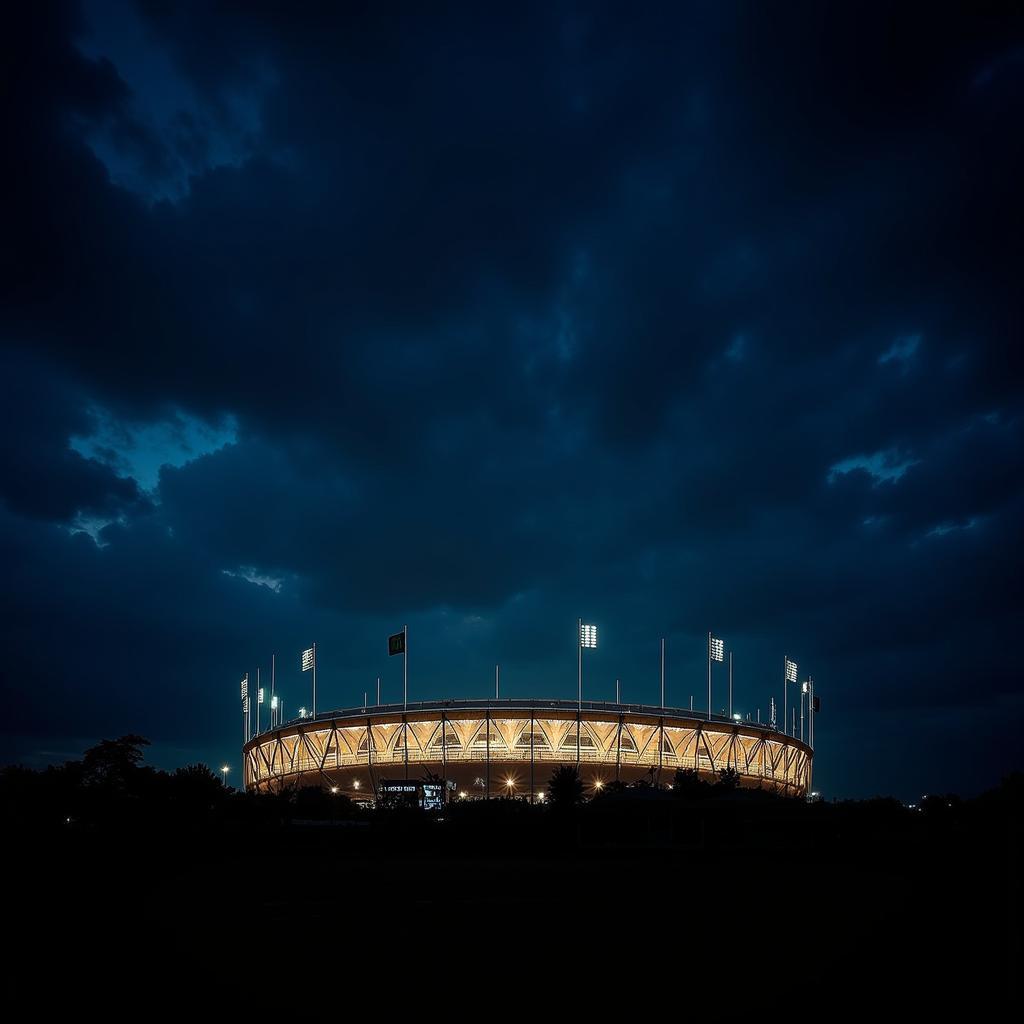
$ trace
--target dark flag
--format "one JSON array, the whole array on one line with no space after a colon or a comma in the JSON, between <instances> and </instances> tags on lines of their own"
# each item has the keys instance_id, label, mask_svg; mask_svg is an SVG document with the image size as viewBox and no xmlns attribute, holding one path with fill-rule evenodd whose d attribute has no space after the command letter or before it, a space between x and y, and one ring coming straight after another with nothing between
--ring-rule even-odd
<instances>
[{"instance_id":1,"label":"dark flag","mask_svg":"<svg viewBox=\"0 0 1024 1024\"><path fill-rule=\"evenodd\" d=\"M404 632L400 632L388 637L388 652L389 656L397 655L405 653L405 636Z\"/></svg>"}]
</instances>

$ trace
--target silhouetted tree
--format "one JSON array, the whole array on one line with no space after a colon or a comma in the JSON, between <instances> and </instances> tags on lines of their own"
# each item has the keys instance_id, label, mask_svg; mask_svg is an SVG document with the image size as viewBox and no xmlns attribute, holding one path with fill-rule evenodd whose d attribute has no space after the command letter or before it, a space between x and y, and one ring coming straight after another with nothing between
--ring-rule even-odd
<instances>
[{"instance_id":1,"label":"silhouetted tree","mask_svg":"<svg viewBox=\"0 0 1024 1024\"><path fill-rule=\"evenodd\" d=\"M674 774L672 795L679 799L695 799L705 795L709 787L701 778L697 770L690 768L678 768Z\"/></svg>"},{"instance_id":2,"label":"silhouetted tree","mask_svg":"<svg viewBox=\"0 0 1024 1024\"><path fill-rule=\"evenodd\" d=\"M348 817L352 803L344 793L332 793L319 786L303 786L295 791L293 803L294 816L300 819L319 820Z\"/></svg>"},{"instance_id":3,"label":"silhouetted tree","mask_svg":"<svg viewBox=\"0 0 1024 1024\"><path fill-rule=\"evenodd\" d=\"M716 787L727 792L732 792L740 788L741 776L737 769L731 766L718 770L718 779Z\"/></svg>"},{"instance_id":4,"label":"silhouetted tree","mask_svg":"<svg viewBox=\"0 0 1024 1024\"><path fill-rule=\"evenodd\" d=\"M560 765L552 774L547 787L548 796L552 805L563 808L573 806L581 801L583 793L583 783L576 768L572 765Z\"/></svg>"},{"instance_id":5,"label":"silhouetted tree","mask_svg":"<svg viewBox=\"0 0 1024 1024\"><path fill-rule=\"evenodd\" d=\"M139 766L143 758L143 747L149 745L149 741L138 735L130 734L114 740L104 740L86 751L82 760L82 782L87 786L100 787L124 792L130 789L139 770Z\"/></svg>"},{"instance_id":6,"label":"silhouetted tree","mask_svg":"<svg viewBox=\"0 0 1024 1024\"><path fill-rule=\"evenodd\" d=\"M192 764L177 769L170 777L170 789L173 797L180 803L198 807L211 808L226 796L226 787L220 778L205 764Z\"/></svg>"}]
</instances>

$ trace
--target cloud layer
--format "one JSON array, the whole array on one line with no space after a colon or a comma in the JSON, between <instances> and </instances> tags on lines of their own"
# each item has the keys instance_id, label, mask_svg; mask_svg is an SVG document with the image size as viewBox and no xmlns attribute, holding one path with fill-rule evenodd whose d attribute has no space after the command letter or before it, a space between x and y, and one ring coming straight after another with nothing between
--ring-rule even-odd
<instances>
[{"instance_id":1,"label":"cloud layer","mask_svg":"<svg viewBox=\"0 0 1024 1024\"><path fill-rule=\"evenodd\" d=\"M2 249L0 506L6 746L14 757L122 731L145 732L167 749L229 761L238 744L237 678L280 651L281 683L292 708L306 700L296 652L316 637L330 704L358 704L382 673L393 698L398 674L383 655L386 634L408 621L414 696L485 694L496 661L510 693L567 695L575 689L573 631L578 614L602 624L602 647L587 662L591 693L655 700L658 637L669 637L671 700L702 703L703 633L713 627L736 652L738 707L765 715L787 652L815 676L823 702L818 779L833 794L979 788L1013 767L1024 710L1021 689L1022 410L1020 266L1024 36L1019 19L812 6L615 9L546 4L499 12L462 4L437 12L304 7L241 12L232 6L138 3L18 11L5 41L6 235Z\"/></svg>"}]
</instances>

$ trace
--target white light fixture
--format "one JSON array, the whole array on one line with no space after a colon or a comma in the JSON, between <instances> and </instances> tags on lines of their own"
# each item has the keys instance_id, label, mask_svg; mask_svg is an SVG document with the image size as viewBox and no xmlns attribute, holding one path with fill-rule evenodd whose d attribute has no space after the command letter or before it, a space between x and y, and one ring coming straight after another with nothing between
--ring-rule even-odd
<instances>
[{"instance_id":1,"label":"white light fixture","mask_svg":"<svg viewBox=\"0 0 1024 1024\"><path fill-rule=\"evenodd\" d=\"M709 641L710 643L710 656L713 661L720 662L724 661L724 640L711 636Z\"/></svg>"},{"instance_id":2,"label":"white light fixture","mask_svg":"<svg viewBox=\"0 0 1024 1024\"><path fill-rule=\"evenodd\" d=\"M580 646L584 648L597 648L597 629L596 625L588 624L581 624L580 629Z\"/></svg>"}]
</instances>

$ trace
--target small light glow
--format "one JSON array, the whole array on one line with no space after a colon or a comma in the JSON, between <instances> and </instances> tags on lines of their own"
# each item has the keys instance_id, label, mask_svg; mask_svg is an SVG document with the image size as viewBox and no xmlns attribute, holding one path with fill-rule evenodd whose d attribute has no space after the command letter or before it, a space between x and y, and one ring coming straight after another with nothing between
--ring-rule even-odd
<instances>
[{"instance_id":1,"label":"small light glow","mask_svg":"<svg viewBox=\"0 0 1024 1024\"><path fill-rule=\"evenodd\" d=\"M546 798L546 793L542 791L538 795L537 793L537 798L540 802L544 802Z\"/></svg>"},{"instance_id":2,"label":"small light glow","mask_svg":"<svg viewBox=\"0 0 1024 1024\"><path fill-rule=\"evenodd\" d=\"M733 717L733 720L738 722L742 720L742 716L740 714L734 713L732 717Z\"/></svg>"},{"instance_id":3,"label":"small light glow","mask_svg":"<svg viewBox=\"0 0 1024 1024\"><path fill-rule=\"evenodd\" d=\"M332 794L337 794L338 790L338 786L332 786L330 790Z\"/></svg>"},{"instance_id":4,"label":"small light glow","mask_svg":"<svg viewBox=\"0 0 1024 1024\"><path fill-rule=\"evenodd\" d=\"M306 713L307 709L304 707L300 707L299 712L299 716L302 717L306 717Z\"/></svg>"},{"instance_id":5,"label":"small light glow","mask_svg":"<svg viewBox=\"0 0 1024 1024\"><path fill-rule=\"evenodd\" d=\"M357 790L361 789L360 788L360 782L358 779L353 781L353 788Z\"/></svg>"},{"instance_id":6,"label":"small light glow","mask_svg":"<svg viewBox=\"0 0 1024 1024\"><path fill-rule=\"evenodd\" d=\"M594 788L597 792L603 789L604 784L602 780L599 779L594 781Z\"/></svg>"},{"instance_id":7,"label":"small light glow","mask_svg":"<svg viewBox=\"0 0 1024 1024\"><path fill-rule=\"evenodd\" d=\"M226 774L230 771L230 767L228 765L224 765L221 769L222 773Z\"/></svg>"},{"instance_id":8,"label":"small light glow","mask_svg":"<svg viewBox=\"0 0 1024 1024\"><path fill-rule=\"evenodd\" d=\"M468 795L466 791L460 791L458 795L460 799L466 799Z\"/></svg>"},{"instance_id":9,"label":"small light glow","mask_svg":"<svg viewBox=\"0 0 1024 1024\"><path fill-rule=\"evenodd\" d=\"M274 695L271 699L271 709L277 711L279 704L279 699L277 695Z\"/></svg>"}]
</instances>

